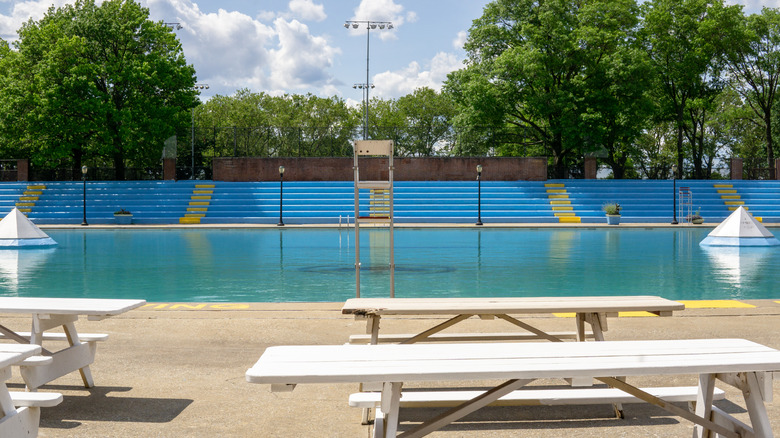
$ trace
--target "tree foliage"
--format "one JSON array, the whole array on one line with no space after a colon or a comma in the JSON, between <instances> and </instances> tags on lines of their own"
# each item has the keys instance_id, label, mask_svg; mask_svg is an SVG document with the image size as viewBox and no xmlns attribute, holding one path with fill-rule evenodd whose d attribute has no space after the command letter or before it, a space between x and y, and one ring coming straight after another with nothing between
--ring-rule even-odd
<instances>
[{"instance_id":1,"label":"tree foliage","mask_svg":"<svg viewBox=\"0 0 780 438\"><path fill-rule=\"evenodd\" d=\"M36 166L53 167L65 164L78 168L84 163L94 166L114 165L117 179L123 179L126 165L141 167L158 165L164 141L176 132L177 128L188 121L187 112L196 102L194 69L186 63L180 45L170 29L162 23L149 21L149 11L132 0L108 0L97 6L94 0L79 0L74 4L50 9L40 21L31 20L22 26L12 52L1 60L0 110L4 115L1 128L11 149L30 157Z\"/></svg>"}]
</instances>

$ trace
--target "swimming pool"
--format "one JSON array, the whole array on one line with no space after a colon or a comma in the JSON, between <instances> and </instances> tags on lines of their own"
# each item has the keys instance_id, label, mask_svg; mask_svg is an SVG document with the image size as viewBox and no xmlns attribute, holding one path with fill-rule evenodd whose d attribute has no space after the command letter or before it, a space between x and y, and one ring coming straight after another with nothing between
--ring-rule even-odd
<instances>
[{"instance_id":1,"label":"swimming pool","mask_svg":"<svg viewBox=\"0 0 780 438\"><path fill-rule=\"evenodd\" d=\"M698 243L712 229L682 226L675 229L543 229L455 229L395 229L396 297L442 296L497 296L658 295L672 299L780 299L780 248L701 248ZM140 298L155 302L250 302L341 301L354 297L354 233L346 229L230 229L46 230L60 245L50 250L0 250L0 295L71 297ZM388 296L388 232L384 230L361 231L361 292L363 297Z\"/></svg>"}]
</instances>

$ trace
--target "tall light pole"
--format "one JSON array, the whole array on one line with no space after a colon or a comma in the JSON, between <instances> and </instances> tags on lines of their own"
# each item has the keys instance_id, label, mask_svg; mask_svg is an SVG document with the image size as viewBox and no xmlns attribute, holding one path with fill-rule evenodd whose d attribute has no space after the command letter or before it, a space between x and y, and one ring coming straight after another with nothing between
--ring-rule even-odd
<instances>
[{"instance_id":1,"label":"tall light pole","mask_svg":"<svg viewBox=\"0 0 780 438\"><path fill-rule=\"evenodd\" d=\"M364 105L365 118L363 130L363 140L367 139L368 127L368 98L367 96L369 92L369 88L375 88L374 84L366 84L360 83L362 84L354 84L352 89L358 89L365 90L361 97L363 99Z\"/></svg>"},{"instance_id":2,"label":"tall light pole","mask_svg":"<svg viewBox=\"0 0 780 438\"><path fill-rule=\"evenodd\" d=\"M381 30L390 30L394 28L392 22L384 21L373 21L367 20L363 21L359 20L347 20L343 26L348 29L351 27L356 30L361 24L365 24L367 32L366 59L366 80L364 84L365 94L365 122L363 136L363 140L367 139L368 125L369 88L375 88L370 82L369 70L370 52L370 30L379 28Z\"/></svg>"},{"instance_id":3,"label":"tall light pole","mask_svg":"<svg viewBox=\"0 0 780 438\"><path fill-rule=\"evenodd\" d=\"M672 164L673 180L673 220L670 224L678 224L677 215L676 217L677 209L677 191L676 187L677 171L677 166Z\"/></svg>"},{"instance_id":4,"label":"tall light pole","mask_svg":"<svg viewBox=\"0 0 780 438\"><path fill-rule=\"evenodd\" d=\"M194 119L194 105L191 110L192 122L191 127L191 179L195 180L195 171L194 167L195 161L194 155L195 147L195 142ZM205 89L209 89L209 84L195 84L193 89L197 91Z\"/></svg>"},{"instance_id":5,"label":"tall light pole","mask_svg":"<svg viewBox=\"0 0 780 438\"><path fill-rule=\"evenodd\" d=\"M280 182L279 209L279 221L277 226L284 226L283 219L283 175L285 171L285 167L280 165L278 169L279 171Z\"/></svg>"},{"instance_id":6,"label":"tall light pole","mask_svg":"<svg viewBox=\"0 0 780 438\"><path fill-rule=\"evenodd\" d=\"M481 177L482 169L483 169L481 164L478 164L476 167L478 175L477 174L478 188L478 220L475 225L480 226L484 225L483 224L481 218Z\"/></svg>"}]
</instances>

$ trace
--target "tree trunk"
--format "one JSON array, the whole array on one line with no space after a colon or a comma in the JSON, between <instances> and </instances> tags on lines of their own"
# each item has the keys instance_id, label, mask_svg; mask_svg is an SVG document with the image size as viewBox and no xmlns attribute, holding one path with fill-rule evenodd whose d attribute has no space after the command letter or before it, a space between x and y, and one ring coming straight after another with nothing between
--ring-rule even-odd
<instances>
[{"instance_id":1,"label":"tree trunk","mask_svg":"<svg viewBox=\"0 0 780 438\"><path fill-rule=\"evenodd\" d=\"M769 180L775 180L776 178L777 169L775 167L775 159L773 147L772 127L771 118L771 109L766 111L765 110L765 115L766 143L767 151L768 167L770 170Z\"/></svg>"}]
</instances>

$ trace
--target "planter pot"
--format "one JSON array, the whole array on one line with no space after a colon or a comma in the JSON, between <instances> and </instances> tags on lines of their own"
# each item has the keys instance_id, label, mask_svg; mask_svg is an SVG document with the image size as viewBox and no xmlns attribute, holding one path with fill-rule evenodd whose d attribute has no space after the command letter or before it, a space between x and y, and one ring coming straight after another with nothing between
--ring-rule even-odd
<instances>
[{"instance_id":1,"label":"planter pot","mask_svg":"<svg viewBox=\"0 0 780 438\"><path fill-rule=\"evenodd\" d=\"M606 215L608 225L619 225L621 216L619 215Z\"/></svg>"},{"instance_id":2,"label":"planter pot","mask_svg":"<svg viewBox=\"0 0 780 438\"><path fill-rule=\"evenodd\" d=\"M692 219L692 223L695 224L702 224L703 222L703 218L699 218L697 219Z\"/></svg>"},{"instance_id":3,"label":"planter pot","mask_svg":"<svg viewBox=\"0 0 780 438\"><path fill-rule=\"evenodd\" d=\"M127 225L132 224L133 215L132 214L128 215L122 214L116 214L114 215L115 219L115 222L120 225Z\"/></svg>"}]
</instances>

